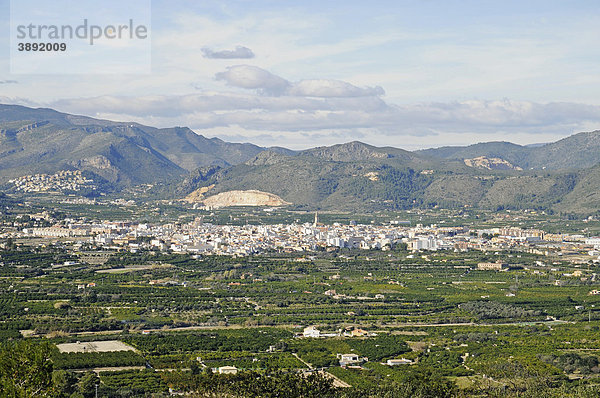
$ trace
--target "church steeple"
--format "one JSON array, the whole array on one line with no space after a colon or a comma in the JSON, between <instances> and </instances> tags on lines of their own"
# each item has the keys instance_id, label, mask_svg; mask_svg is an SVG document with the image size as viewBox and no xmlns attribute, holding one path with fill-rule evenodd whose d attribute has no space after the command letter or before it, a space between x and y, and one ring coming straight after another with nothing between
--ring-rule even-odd
<instances>
[{"instance_id":1,"label":"church steeple","mask_svg":"<svg viewBox=\"0 0 600 398\"><path fill-rule=\"evenodd\" d=\"M317 227L318 223L318 213L316 210L315 214L314 223L314 227Z\"/></svg>"}]
</instances>

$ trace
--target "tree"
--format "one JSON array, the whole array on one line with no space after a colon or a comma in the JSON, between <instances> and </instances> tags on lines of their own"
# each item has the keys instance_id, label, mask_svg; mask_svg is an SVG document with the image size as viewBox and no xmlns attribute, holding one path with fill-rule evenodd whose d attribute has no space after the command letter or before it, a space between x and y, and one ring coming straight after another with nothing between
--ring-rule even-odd
<instances>
[{"instance_id":1,"label":"tree","mask_svg":"<svg viewBox=\"0 0 600 398\"><path fill-rule=\"evenodd\" d=\"M52 396L54 391L52 379L53 365L50 359L51 347L48 343L38 344L28 341L20 341L18 342L7 342L3 344L0 350L0 396L5 397L13 397L17 398L26 397L48 397Z\"/></svg>"},{"instance_id":2,"label":"tree","mask_svg":"<svg viewBox=\"0 0 600 398\"><path fill-rule=\"evenodd\" d=\"M190 367L192 374L194 374L195 375L200 373L200 367L197 361L196 360L192 360L191 364L190 362Z\"/></svg>"},{"instance_id":3,"label":"tree","mask_svg":"<svg viewBox=\"0 0 600 398\"><path fill-rule=\"evenodd\" d=\"M99 383L99 379L96 373L90 371L85 373L81 378L78 384L78 391L86 398L95 396L95 388Z\"/></svg>"},{"instance_id":4,"label":"tree","mask_svg":"<svg viewBox=\"0 0 600 398\"><path fill-rule=\"evenodd\" d=\"M57 397L70 397L73 392L75 392L75 388L76 378L73 373L65 370L58 370L53 372L52 376L52 380Z\"/></svg>"}]
</instances>

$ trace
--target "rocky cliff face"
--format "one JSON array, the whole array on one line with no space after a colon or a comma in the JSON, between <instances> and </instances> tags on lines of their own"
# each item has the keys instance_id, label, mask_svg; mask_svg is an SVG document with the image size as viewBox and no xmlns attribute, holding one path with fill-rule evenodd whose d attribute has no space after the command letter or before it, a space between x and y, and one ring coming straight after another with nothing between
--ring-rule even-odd
<instances>
[{"instance_id":1,"label":"rocky cliff face","mask_svg":"<svg viewBox=\"0 0 600 398\"><path fill-rule=\"evenodd\" d=\"M485 169L490 170L522 170L522 168L514 165L507 161L503 159L499 158L489 158L484 156L480 156L475 158L469 159L464 159L464 164L470 167Z\"/></svg>"},{"instance_id":2,"label":"rocky cliff face","mask_svg":"<svg viewBox=\"0 0 600 398\"><path fill-rule=\"evenodd\" d=\"M240 206L280 206L290 204L282 199L278 196L270 193L254 190L247 190L245 191L238 190L234 191L230 191L217 194L206 198L203 202L206 206L217 207Z\"/></svg>"},{"instance_id":3,"label":"rocky cliff face","mask_svg":"<svg viewBox=\"0 0 600 398\"><path fill-rule=\"evenodd\" d=\"M202 187L196 190L189 194L185 197L185 201L189 202L190 203L198 203L203 201L205 197L205 195L210 189L214 188L214 184L209 185L211 186Z\"/></svg>"}]
</instances>

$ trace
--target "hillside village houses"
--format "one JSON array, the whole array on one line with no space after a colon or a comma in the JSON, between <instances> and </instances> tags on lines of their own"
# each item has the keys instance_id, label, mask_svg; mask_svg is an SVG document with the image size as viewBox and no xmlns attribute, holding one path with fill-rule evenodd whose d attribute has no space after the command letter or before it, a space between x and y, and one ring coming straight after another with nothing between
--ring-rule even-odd
<instances>
[{"instance_id":1,"label":"hillside village houses","mask_svg":"<svg viewBox=\"0 0 600 398\"><path fill-rule=\"evenodd\" d=\"M96 191L97 187L92 180L84 176L80 170L62 170L52 175L46 174L37 174L24 176L9 180L9 183L14 185L17 192L34 193L47 192L79 191L85 188Z\"/></svg>"}]
</instances>

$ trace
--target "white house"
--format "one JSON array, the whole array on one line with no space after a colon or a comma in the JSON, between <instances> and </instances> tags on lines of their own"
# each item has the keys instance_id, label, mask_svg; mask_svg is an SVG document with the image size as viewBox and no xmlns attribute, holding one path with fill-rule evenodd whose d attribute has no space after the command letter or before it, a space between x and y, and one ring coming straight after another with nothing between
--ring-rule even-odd
<instances>
[{"instance_id":1,"label":"white house","mask_svg":"<svg viewBox=\"0 0 600 398\"><path fill-rule=\"evenodd\" d=\"M399 359L388 359L386 363L387 365L392 366L401 365L410 364L414 363L411 360L403 358Z\"/></svg>"},{"instance_id":2,"label":"white house","mask_svg":"<svg viewBox=\"0 0 600 398\"><path fill-rule=\"evenodd\" d=\"M356 354L337 354L337 358L339 359L339 365L343 367L349 365L361 363L361 362L366 361L366 358L361 358Z\"/></svg>"},{"instance_id":3,"label":"white house","mask_svg":"<svg viewBox=\"0 0 600 398\"><path fill-rule=\"evenodd\" d=\"M239 371L238 370L236 367L232 366L223 366L218 368L217 367L219 375L220 374L235 374Z\"/></svg>"},{"instance_id":4,"label":"white house","mask_svg":"<svg viewBox=\"0 0 600 398\"><path fill-rule=\"evenodd\" d=\"M319 330L314 326L310 326L303 329L303 337L319 338L321 335L320 330Z\"/></svg>"}]
</instances>

